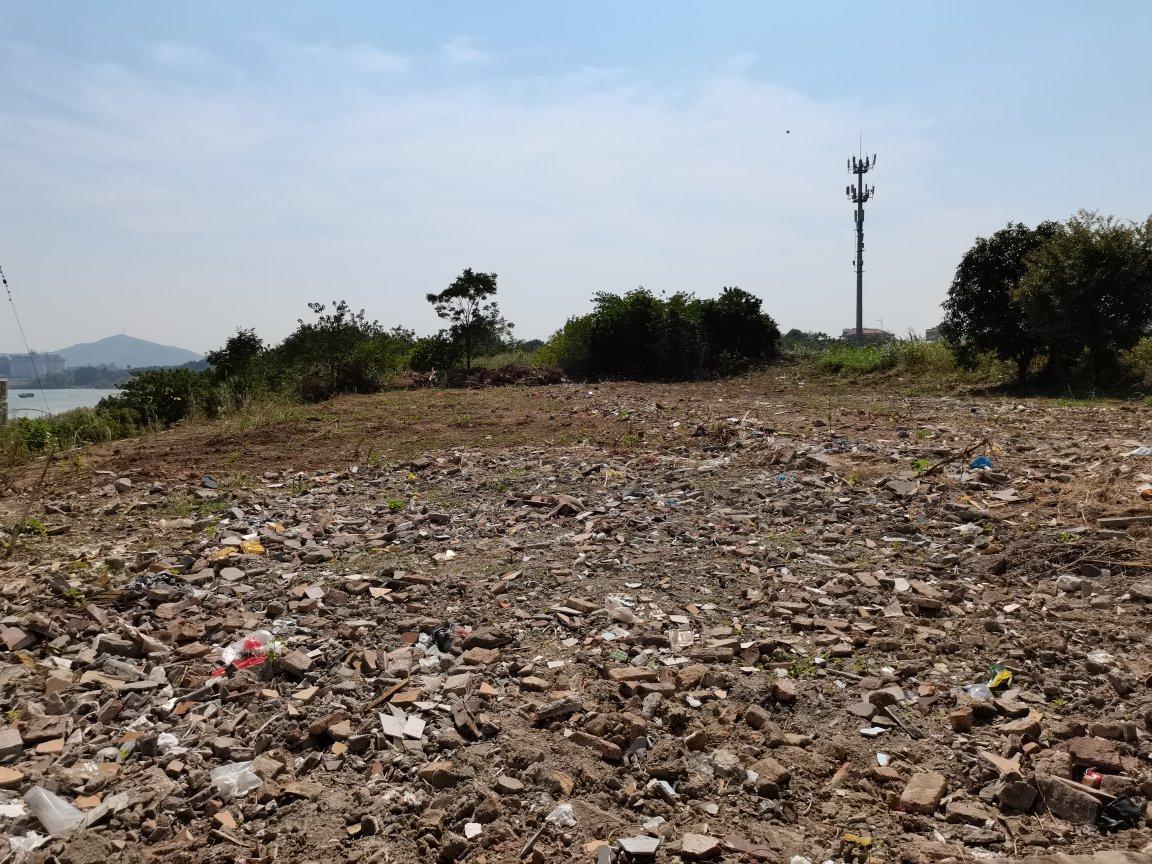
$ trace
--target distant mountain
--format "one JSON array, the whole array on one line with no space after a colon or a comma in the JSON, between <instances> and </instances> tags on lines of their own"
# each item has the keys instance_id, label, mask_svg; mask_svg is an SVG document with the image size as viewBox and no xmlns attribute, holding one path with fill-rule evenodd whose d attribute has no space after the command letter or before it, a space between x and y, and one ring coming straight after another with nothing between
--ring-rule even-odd
<instances>
[{"instance_id":1,"label":"distant mountain","mask_svg":"<svg viewBox=\"0 0 1152 864\"><path fill-rule=\"evenodd\" d=\"M87 366L112 366L122 368L137 368L159 366L178 366L203 359L201 355L190 350L160 344L120 334L92 342L78 344L52 352L64 358L68 367Z\"/></svg>"}]
</instances>

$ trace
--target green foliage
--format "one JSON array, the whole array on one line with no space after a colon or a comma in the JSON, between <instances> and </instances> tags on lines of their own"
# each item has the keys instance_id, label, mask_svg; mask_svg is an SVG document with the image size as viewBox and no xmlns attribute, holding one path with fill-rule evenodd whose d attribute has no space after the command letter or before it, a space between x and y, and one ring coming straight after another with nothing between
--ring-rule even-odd
<instances>
[{"instance_id":1,"label":"green foliage","mask_svg":"<svg viewBox=\"0 0 1152 864\"><path fill-rule=\"evenodd\" d=\"M1141 224L1130 223L1082 210L1062 225L1054 237L1028 255L1028 269L1014 295L1022 307L1029 331L1045 344L1048 361L1046 373L1054 380L1065 381L1080 373L1095 385L1115 380L1120 370L1121 354L1137 345L1152 324L1152 218Z\"/></svg>"},{"instance_id":2,"label":"green foliage","mask_svg":"<svg viewBox=\"0 0 1152 864\"><path fill-rule=\"evenodd\" d=\"M222 348L207 352L205 359L219 378L225 380L249 375L257 361L265 350L263 340L251 329L238 328L236 334L228 339Z\"/></svg>"},{"instance_id":3,"label":"green foliage","mask_svg":"<svg viewBox=\"0 0 1152 864\"><path fill-rule=\"evenodd\" d=\"M509 366L526 367L539 366L541 363L538 351L534 350L530 351L517 348L513 350L509 350L476 358L473 364L474 368L482 368L497 369Z\"/></svg>"},{"instance_id":4,"label":"green foliage","mask_svg":"<svg viewBox=\"0 0 1152 864\"><path fill-rule=\"evenodd\" d=\"M446 370L455 367L459 362L462 353L458 345L445 336L441 335L417 340L409 355L408 362L409 368L417 372L430 372L436 370Z\"/></svg>"},{"instance_id":5,"label":"green foliage","mask_svg":"<svg viewBox=\"0 0 1152 864\"><path fill-rule=\"evenodd\" d=\"M443 336L458 348L465 361L466 368L471 369L473 359L487 347L501 343L513 325L504 319L495 300L491 299L497 291L497 276L493 273L474 272L471 268L467 268L449 287L438 293L428 293L425 298L433 305L437 315L449 325Z\"/></svg>"},{"instance_id":6,"label":"green foliage","mask_svg":"<svg viewBox=\"0 0 1152 864\"><path fill-rule=\"evenodd\" d=\"M386 381L404 369L415 340L413 332L402 328L387 330L376 321L368 319L364 310L353 311L346 301L333 301L329 312L326 303L309 303L309 308L316 316L316 321L299 320L297 328L283 342L259 356L263 379L270 389L280 390L305 402L318 402L341 394L377 392Z\"/></svg>"},{"instance_id":7,"label":"green foliage","mask_svg":"<svg viewBox=\"0 0 1152 864\"><path fill-rule=\"evenodd\" d=\"M1147 387L1152 387L1152 336L1144 338L1128 351L1124 359L1125 365L1131 374L1143 385Z\"/></svg>"},{"instance_id":8,"label":"green foliage","mask_svg":"<svg viewBox=\"0 0 1152 864\"><path fill-rule=\"evenodd\" d=\"M836 342L825 333L816 331L802 331L794 327L782 336L780 342L780 349L782 353L795 356L808 355L822 351Z\"/></svg>"},{"instance_id":9,"label":"green foliage","mask_svg":"<svg viewBox=\"0 0 1152 864\"><path fill-rule=\"evenodd\" d=\"M20 533L42 537L47 536L48 530L46 525L39 519L35 517L27 517L20 527Z\"/></svg>"},{"instance_id":10,"label":"green foliage","mask_svg":"<svg viewBox=\"0 0 1152 864\"><path fill-rule=\"evenodd\" d=\"M988 239L980 238L961 260L946 303L942 333L954 347L959 361L971 366L979 352L986 351L1017 364L1017 379L1024 380L1034 358L1044 358L1043 376L1047 384L1061 387L1082 383L1091 386L1121 384L1132 372L1141 377L1141 354L1127 355L1152 328L1152 220L1134 224L1083 210L1062 223L1045 222L1034 229L1011 224Z\"/></svg>"},{"instance_id":11,"label":"green foliage","mask_svg":"<svg viewBox=\"0 0 1152 864\"><path fill-rule=\"evenodd\" d=\"M206 372L198 372L183 368L145 370L137 373L121 388L121 393L102 399L97 406L97 411L124 412L138 428L155 425L169 426L194 415L209 417L217 416L220 409L220 395L212 375Z\"/></svg>"},{"instance_id":12,"label":"green foliage","mask_svg":"<svg viewBox=\"0 0 1152 864\"><path fill-rule=\"evenodd\" d=\"M794 679L801 679L813 677L817 671L817 667L813 658L796 656L790 660L787 669L787 677Z\"/></svg>"},{"instance_id":13,"label":"green foliage","mask_svg":"<svg viewBox=\"0 0 1152 864\"><path fill-rule=\"evenodd\" d=\"M6 456L17 462L47 452L58 452L78 446L109 441L128 436L139 431L134 412L119 408L111 409L106 407L99 409L82 408L52 416L14 419L0 431L0 447Z\"/></svg>"},{"instance_id":14,"label":"green foliage","mask_svg":"<svg viewBox=\"0 0 1152 864\"><path fill-rule=\"evenodd\" d=\"M392 513L398 513L404 510L407 504L401 499L394 499L388 499L387 504L388 510Z\"/></svg>"},{"instance_id":15,"label":"green foliage","mask_svg":"<svg viewBox=\"0 0 1152 864\"><path fill-rule=\"evenodd\" d=\"M950 348L944 343L909 339L892 341L882 345L855 346L847 343L838 342L828 347L815 358L816 366L820 371L849 377L891 371L927 374L946 374L957 372L957 362Z\"/></svg>"},{"instance_id":16,"label":"green foliage","mask_svg":"<svg viewBox=\"0 0 1152 864\"><path fill-rule=\"evenodd\" d=\"M539 363L559 366L571 377L592 379L683 380L738 373L752 365L773 360L778 354L779 332L772 318L761 311L761 299L737 288L724 288L719 298L701 300L682 292L663 299L640 287L622 296L605 292L595 295L593 313L571 319L536 353Z\"/></svg>"},{"instance_id":17,"label":"green foliage","mask_svg":"<svg viewBox=\"0 0 1152 864\"><path fill-rule=\"evenodd\" d=\"M961 260L944 304L945 316L940 328L943 336L953 346L958 361L967 368L975 368L982 354L991 352L1001 359L1017 364L1017 379L1024 380L1033 357L1042 351L1044 343L1028 326L1016 294L1019 285L1026 272L1028 256L1055 236L1060 228L1055 222L1044 222L1033 229L1021 224L1010 224L987 238L978 238Z\"/></svg>"}]
</instances>

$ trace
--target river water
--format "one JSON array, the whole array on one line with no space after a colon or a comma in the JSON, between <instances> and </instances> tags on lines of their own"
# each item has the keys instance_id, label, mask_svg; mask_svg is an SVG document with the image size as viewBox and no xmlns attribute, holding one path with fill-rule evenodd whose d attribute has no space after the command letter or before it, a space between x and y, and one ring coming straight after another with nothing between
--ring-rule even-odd
<instances>
[{"instance_id":1,"label":"river water","mask_svg":"<svg viewBox=\"0 0 1152 864\"><path fill-rule=\"evenodd\" d=\"M101 398L121 392L114 389L47 389L43 390L33 387L10 386L8 396L8 418L31 417L41 417L46 413L55 414L78 408L95 406ZM18 393L34 393L33 397L21 398Z\"/></svg>"}]
</instances>

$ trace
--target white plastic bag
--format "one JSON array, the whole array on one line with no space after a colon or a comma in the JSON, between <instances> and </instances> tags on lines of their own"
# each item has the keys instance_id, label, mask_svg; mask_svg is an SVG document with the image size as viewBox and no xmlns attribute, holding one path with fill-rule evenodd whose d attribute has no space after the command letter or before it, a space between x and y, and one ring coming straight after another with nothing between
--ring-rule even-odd
<instances>
[{"instance_id":1,"label":"white plastic bag","mask_svg":"<svg viewBox=\"0 0 1152 864\"><path fill-rule=\"evenodd\" d=\"M255 773L252 769L252 762L248 761L223 764L210 772L210 777L215 786L218 793L225 798L241 797L261 786L263 781Z\"/></svg>"}]
</instances>

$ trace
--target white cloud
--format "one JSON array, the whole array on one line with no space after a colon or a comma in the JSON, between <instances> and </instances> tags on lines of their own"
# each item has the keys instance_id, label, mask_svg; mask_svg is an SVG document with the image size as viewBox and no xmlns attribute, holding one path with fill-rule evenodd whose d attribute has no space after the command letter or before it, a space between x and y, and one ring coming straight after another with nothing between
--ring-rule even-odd
<instances>
[{"instance_id":1,"label":"white cloud","mask_svg":"<svg viewBox=\"0 0 1152 864\"><path fill-rule=\"evenodd\" d=\"M271 53L287 63L303 63L335 73L348 72L393 75L405 73L410 69L410 60L407 56L384 50L376 46L364 43L343 45L337 45L327 41L311 44L290 43L272 35L264 35L258 39Z\"/></svg>"},{"instance_id":2,"label":"white cloud","mask_svg":"<svg viewBox=\"0 0 1152 864\"><path fill-rule=\"evenodd\" d=\"M458 36L445 43L441 50L442 57L447 64L454 66L480 65L490 62L493 58L493 54L479 46L476 39L470 36Z\"/></svg>"},{"instance_id":3,"label":"white cloud","mask_svg":"<svg viewBox=\"0 0 1152 864\"><path fill-rule=\"evenodd\" d=\"M21 269L44 280L42 318L76 330L60 343L101 336L110 325L201 349L220 343L237 325L253 325L271 339L284 335L309 300L343 296L390 323L437 326L423 298L467 266L499 272L504 309L523 337L543 336L586 306L593 292L635 287L712 293L731 283L759 293L783 325L835 329L851 315L852 220L843 198L843 161L866 117L860 107L822 101L747 77L738 65L673 84L645 79L624 69L515 80L436 84L401 75L408 63L372 47L296 46L267 40L265 54L224 85L194 76L160 76L142 65L86 65L51 57L0 55L0 74L13 84L0 99L0 182L9 197L0 228L23 245ZM869 309L893 308L888 326L930 325L953 258L940 263L923 254L902 259L904 248L931 248L932 229L909 204L933 156L924 134L906 111L873 109L867 115L869 137L884 154L875 182L882 192L869 216ZM159 55L172 65L207 59L166 48ZM72 314L59 323L59 292L70 292ZM366 87L364 78L386 72L387 86Z\"/></svg>"}]
</instances>

